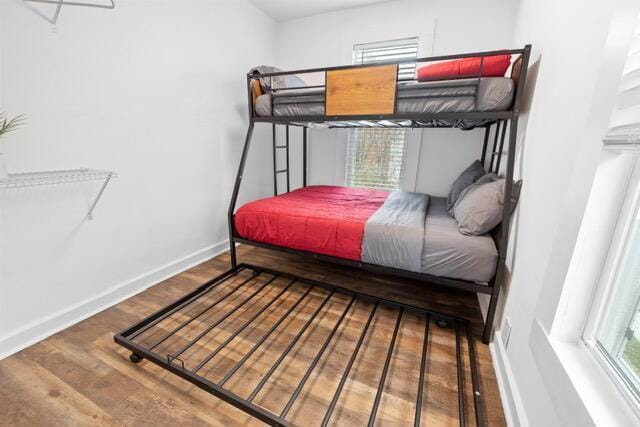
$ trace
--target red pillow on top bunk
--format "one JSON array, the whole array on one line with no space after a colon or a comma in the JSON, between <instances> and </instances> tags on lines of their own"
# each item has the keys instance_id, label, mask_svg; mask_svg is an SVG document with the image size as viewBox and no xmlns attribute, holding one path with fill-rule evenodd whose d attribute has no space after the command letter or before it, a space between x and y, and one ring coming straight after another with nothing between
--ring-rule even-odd
<instances>
[{"instance_id":1,"label":"red pillow on top bunk","mask_svg":"<svg viewBox=\"0 0 640 427\"><path fill-rule=\"evenodd\" d=\"M480 71L482 61L482 77L490 77L503 76L510 65L511 55L505 54L503 55L496 55L484 57L484 61L479 57L473 57L431 64L420 68L417 73L418 81L426 81L448 79L456 76L469 75L477 75Z\"/></svg>"}]
</instances>

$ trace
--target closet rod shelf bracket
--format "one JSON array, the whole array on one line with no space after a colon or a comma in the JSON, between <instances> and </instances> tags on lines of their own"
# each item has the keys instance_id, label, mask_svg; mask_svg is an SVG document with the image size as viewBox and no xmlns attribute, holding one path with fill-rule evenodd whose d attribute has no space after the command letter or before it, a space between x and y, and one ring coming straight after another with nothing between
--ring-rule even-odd
<instances>
[{"instance_id":1,"label":"closet rod shelf bracket","mask_svg":"<svg viewBox=\"0 0 640 427\"><path fill-rule=\"evenodd\" d=\"M54 185L74 182L91 181L103 181L101 188L92 203L87 214L87 219L93 219L93 213L108 184L112 178L118 177L115 172L84 168L77 169L46 171L30 172L9 174L7 178L0 179L0 190L46 185Z\"/></svg>"}]
</instances>

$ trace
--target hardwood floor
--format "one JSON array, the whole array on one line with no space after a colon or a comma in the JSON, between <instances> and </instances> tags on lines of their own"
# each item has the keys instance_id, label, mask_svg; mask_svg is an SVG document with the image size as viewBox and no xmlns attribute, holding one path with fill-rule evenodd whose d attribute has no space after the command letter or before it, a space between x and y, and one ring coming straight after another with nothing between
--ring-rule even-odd
<instances>
[{"instance_id":1,"label":"hardwood floor","mask_svg":"<svg viewBox=\"0 0 640 427\"><path fill-rule=\"evenodd\" d=\"M10 357L0 361L0 424L9 426L62 425L261 425L258 421L174 375L146 361L136 364L129 362L129 351L113 342L113 335L228 269L227 253L172 278ZM241 246L238 260L342 286L386 298L470 319L476 336L481 337L482 323L475 295L426 285L422 283L384 277L315 261L304 260L298 256ZM366 425L368 413L380 373L378 362L386 356L386 344L393 332L395 317L382 312L377 318L372 337L363 343L363 354L345 386L345 403L335 410L332 422L338 425ZM352 319L346 322L342 332L347 338L328 350L320 371L310 377L303 400L292 406L289 418L299 425L318 425L343 369L371 307L355 304ZM430 368L427 372L427 381L435 386L426 388L422 418L425 425L457 425L457 394L455 345L451 346L452 332L434 326L431 330ZM392 366L380 405L379 425L406 425L412 423L414 395L407 394L405 384L417 382L414 371L403 367L419 363L421 343L417 318L406 316L402 321L395 354L399 366ZM255 400L273 410L281 409L296 385L322 339L310 335L281 374L266 384ZM477 338L478 366L487 426L506 425L488 347ZM264 343L274 352L264 351L230 378L227 384L235 392L247 394L260 379L260 374L292 336L283 333ZM232 349L221 351L214 364L203 366L201 374L218 380L267 329L259 321ZM184 344L195 333L202 331L207 319L193 329L162 343L158 348L159 352ZM191 348L184 355L211 350L229 335L216 334L210 343ZM159 329L140 336L141 341L153 342L176 323L170 319ZM336 320L345 301L338 301L326 311ZM465 388L469 412L472 400L471 390ZM314 289L308 296L320 299L323 293ZM279 308L267 314L276 318L283 313ZM293 303L300 293L282 297ZM273 293L287 283L274 284Z\"/></svg>"}]
</instances>

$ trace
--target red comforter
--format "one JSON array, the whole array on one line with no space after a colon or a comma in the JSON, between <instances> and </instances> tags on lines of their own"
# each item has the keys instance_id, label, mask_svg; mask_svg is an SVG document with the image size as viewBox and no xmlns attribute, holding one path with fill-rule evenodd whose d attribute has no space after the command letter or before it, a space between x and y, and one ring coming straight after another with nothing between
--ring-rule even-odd
<instances>
[{"instance_id":1,"label":"red comforter","mask_svg":"<svg viewBox=\"0 0 640 427\"><path fill-rule=\"evenodd\" d=\"M251 202L241 207L235 214L235 226L239 235L248 239L285 247L354 260L361 260L361 249L365 223L387 199L389 193L383 190L361 189L332 186L310 186L280 195Z\"/></svg>"}]
</instances>

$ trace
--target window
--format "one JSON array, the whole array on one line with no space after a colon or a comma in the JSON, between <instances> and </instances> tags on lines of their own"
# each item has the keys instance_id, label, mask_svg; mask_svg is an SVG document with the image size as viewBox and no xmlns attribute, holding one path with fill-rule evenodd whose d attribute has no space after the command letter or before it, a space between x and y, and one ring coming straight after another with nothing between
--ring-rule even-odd
<instances>
[{"instance_id":1,"label":"window","mask_svg":"<svg viewBox=\"0 0 640 427\"><path fill-rule=\"evenodd\" d=\"M635 409L640 411L640 173L640 156L637 148L640 143L640 19L623 74L621 87L617 104L612 116L612 126L604 140L606 149L628 158L635 171L626 190L625 203L619 215L615 234L609 249L608 259L604 268L590 318L583 337L605 369L634 404Z\"/></svg>"},{"instance_id":2,"label":"window","mask_svg":"<svg viewBox=\"0 0 640 427\"><path fill-rule=\"evenodd\" d=\"M598 356L619 382L627 389L634 398L640 402L640 212L637 207L637 196L635 206L630 218L618 225L626 229L620 242L612 246L612 268L605 280L607 291L604 296L597 322L592 331L585 337Z\"/></svg>"},{"instance_id":3,"label":"window","mask_svg":"<svg viewBox=\"0 0 640 427\"><path fill-rule=\"evenodd\" d=\"M394 190L401 188L404 171L407 146L407 131L403 129L358 128L350 130L347 149L346 182L348 186ZM353 49L353 64L371 64L388 61L417 58L418 46L418 38L408 38L399 40L355 45ZM410 80L414 78L416 63L400 64L398 74L399 80Z\"/></svg>"}]
</instances>

